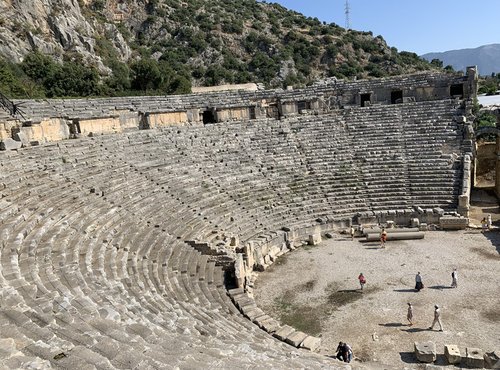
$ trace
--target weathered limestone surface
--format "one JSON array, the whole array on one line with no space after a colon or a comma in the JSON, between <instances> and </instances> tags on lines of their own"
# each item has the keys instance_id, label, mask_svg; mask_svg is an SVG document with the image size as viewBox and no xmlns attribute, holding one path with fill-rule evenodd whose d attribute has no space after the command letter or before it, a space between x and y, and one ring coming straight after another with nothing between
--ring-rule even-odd
<instances>
[{"instance_id":1,"label":"weathered limestone surface","mask_svg":"<svg viewBox=\"0 0 500 370\"><path fill-rule=\"evenodd\" d=\"M307 349L313 351L315 351L320 347L321 343L321 339L316 337L308 336L307 336L300 345L301 348Z\"/></svg>"},{"instance_id":2,"label":"weathered limestone surface","mask_svg":"<svg viewBox=\"0 0 500 370\"><path fill-rule=\"evenodd\" d=\"M468 218L460 217L448 216L444 216L439 219L440 227L445 230L455 230L466 229L469 223L469 219Z\"/></svg>"},{"instance_id":3,"label":"weathered limestone surface","mask_svg":"<svg viewBox=\"0 0 500 370\"><path fill-rule=\"evenodd\" d=\"M427 341L429 342L415 342L414 345L414 350L416 358L421 362L431 363L435 361L437 357L436 350L436 346L434 342Z\"/></svg>"},{"instance_id":4,"label":"weathered limestone surface","mask_svg":"<svg viewBox=\"0 0 500 370\"><path fill-rule=\"evenodd\" d=\"M159 128L163 127L176 125L180 125L184 124L188 122L188 117L186 112L170 112L158 113L152 112L147 115L147 120L149 128Z\"/></svg>"},{"instance_id":5,"label":"weathered limestone surface","mask_svg":"<svg viewBox=\"0 0 500 370\"><path fill-rule=\"evenodd\" d=\"M82 135L97 134L105 134L118 133L123 131L121 126L119 117L107 117L105 118L87 119L83 119L79 120L80 127Z\"/></svg>"},{"instance_id":6,"label":"weathered limestone surface","mask_svg":"<svg viewBox=\"0 0 500 370\"><path fill-rule=\"evenodd\" d=\"M0 142L0 150L13 150L20 149L22 145L23 144L19 141L16 141L10 138L6 138L1 141Z\"/></svg>"},{"instance_id":7,"label":"weathered limestone surface","mask_svg":"<svg viewBox=\"0 0 500 370\"><path fill-rule=\"evenodd\" d=\"M466 365L472 368L483 368L484 366L484 354L482 350L478 348L471 348L467 347L466 350Z\"/></svg>"},{"instance_id":8,"label":"weathered limestone surface","mask_svg":"<svg viewBox=\"0 0 500 370\"><path fill-rule=\"evenodd\" d=\"M461 354L459 349L457 345L445 345L444 348L444 354L449 364L457 364L461 362Z\"/></svg>"},{"instance_id":9,"label":"weathered limestone surface","mask_svg":"<svg viewBox=\"0 0 500 370\"><path fill-rule=\"evenodd\" d=\"M276 337L276 338L283 341L288 337L294 332L295 332L295 329L290 326L286 325L285 325L283 326L272 335Z\"/></svg>"},{"instance_id":10,"label":"weathered limestone surface","mask_svg":"<svg viewBox=\"0 0 500 370\"><path fill-rule=\"evenodd\" d=\"M29 142L37 142L44 143L54 141L58 141L68 139L70 135L69 128L65 119L59 118L46 118L37 123L34 123L29 126L24 126L20 128L21 132L26 136Z\"/></svg>"},{"instance_id":11,"label":"weathered limestone surface","mask_svg":"<svg viewBox=\"0 0 500 370\"><path fill-rule=\"evenodd\" d=\"M317 245L321 243L322 239L320 234L311 234L313 235L309 235L308 241L309 245Z\"/></svg>"},{"instance_id":12,"label":"weathered limestone surface","mask_svg":"<svg viewBox=\"0 0 500 370\"><path fill-rule=\"evenodd\" d=\"M307 338L307 334L304 333L300 331L296 331L294 332L285 338L285 342L290 344L296 347L299 347L302 342Z\"/></svg>"},{"instance_id":13,"label":"weathered limestone surface","mask_svg":"<svg viewBox=\"0 0 500 370\"><path fill-rule=\"evenodd\" d=\"M485 366L490 369L500 369L500 352L496 351L492 352L488 352L484 353L484 358Z\"/></svg>"}]
</instances>

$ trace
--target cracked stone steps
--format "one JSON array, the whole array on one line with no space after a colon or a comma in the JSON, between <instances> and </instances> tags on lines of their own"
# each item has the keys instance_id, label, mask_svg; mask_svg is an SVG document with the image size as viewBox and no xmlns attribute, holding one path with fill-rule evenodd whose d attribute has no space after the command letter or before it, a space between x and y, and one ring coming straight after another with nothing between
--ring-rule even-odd
<instances>
[{"instance_id":1,"label":"cracked stone steps","mask_svg":"<svg viewBox=\"0 0 500 370\"><path fill-rule=\"evenodd\" d=\"M28 230L26 229L21 232L25 237L23 238L24 240L20 239L19 238L19 243L22 243L25 239L25 241L30 241L31 245L37 244L36 243L39 238L39 237L35 239L35 241L29 239L29 238L33 233L30 232L33 230ZM38 224L39 222L43 221L43 218L47 216L44 212L46 211L42 211L37 217L37 227L38 232L43 232L47 226L43 224ZM49 210L49 214L51 217L52 222L58 222L60 218L64 217L64 214L58 217L57 214L61 214L58 211L50 213L50 208ZM22 250L19 246L18 248L19 252L17 253L22 256ZM40 215L44 216L42 217Z\"/></svg>"},{"instance_id":2,"label":"cracked stone steps","mask_svg":"<svg viewBox=\"0 0 500 370\"><path fill-rule=\"evenodd\" d=\"M29 321L29 317L23 315L19 312L17 316L12 316L16 311L9 313L9 319L19 323L25 322L20 327L31 343L23 348L23 352L31 353L48 360L57 367L65 365L80 363L78 368L83 368L82 363L91 363L95 365L96 363L112 365L121 368L131 363L123 362L125 356L116 356L121 351L116 351L119 347L126 352L136 352L133 348L129 346L127 336L120 336L124 342L119 342L111 338L118 334L108 333L112 335L106 338L101 335L107 333L101 326L100 334L97 334L99 329L93 328L86 323L83 327L73 326L73 330L70 331L51 323L44 329L35 325ZM64 361L55 360L55 354L65 353ZM89 334L94 335L95 332L95 338L103 338L98 340L92 339ZM2 330L2 334L14 334L13 332L7 333L7 330ZM53 333L58 334L60 339L55 338ZM81 350L84 350L85 356L81 357ZM147 360L146 356L138 356L141 358ZM161 358L158 350L157 357ZM81 347L82 343L86 347Z\"/></svg>"}]
</instances>

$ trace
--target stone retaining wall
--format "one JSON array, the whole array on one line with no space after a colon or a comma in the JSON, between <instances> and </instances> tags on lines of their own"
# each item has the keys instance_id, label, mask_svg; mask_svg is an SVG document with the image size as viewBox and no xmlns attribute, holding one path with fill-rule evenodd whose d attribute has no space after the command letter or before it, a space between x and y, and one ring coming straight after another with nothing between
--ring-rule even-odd
<instances>
[{"instance_id":1,"label":"stone retaining wall","mask_svg":"<svg viewBox=\"0 0 500 370\"><path fill-rule=\"evenodd\" d=\"M178 96L131 97L120 98L31 100L16 100L15 104L21 107L29 125L34 126L52 118L67 119L69 124L85 121L99 120L119 116L119 124L91 124L91 128L81 131L103 134L131 129L162 127L170 125L199 124L207 120L211 123L257 119L265 117L283 119L297 115L325 114L340 109L356 106L385 105L455 98L461 100L472 100L476 94L477 77L475 69L469 69L466 75L442 73L426 73L369 80L351 81L329 79L303 89L291 90L227 91L211 92ZM38 140L44 142L61 140L67 137L48 134ZM203 117L204 112L212 112L212 116L209 120ZM13 137L14 132L8 127L3 128L10 131L9 137ZM139 116L144 116L148 122L142 122Z\"/></svg>"}]
</instances>

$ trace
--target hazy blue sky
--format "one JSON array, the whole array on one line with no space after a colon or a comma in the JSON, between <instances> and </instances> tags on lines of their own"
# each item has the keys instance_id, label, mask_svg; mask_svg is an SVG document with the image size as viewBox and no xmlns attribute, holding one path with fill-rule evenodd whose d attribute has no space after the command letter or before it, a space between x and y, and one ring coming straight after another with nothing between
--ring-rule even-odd
<instances>
[{"instance_id":1,"label":"hazy blue sky","mask_svg":"<svg viewBox=\"0 0 500 370\"><path fill-rule=\"evenodd\" d=\"M372 31L374 36L382 35L389 45L401 51L411 51L420 55L430 52L438 52L466 48L473 48L483 45L495 43L500 43L500 0L353 0L349 0L350 6L350 24L352 29L363 31ZM312 17L317 17L320 21L333 22L343 27L345 26L345 0L277 0L268 2L276 2L288 8Z\"/></svg>"}]
</instances>

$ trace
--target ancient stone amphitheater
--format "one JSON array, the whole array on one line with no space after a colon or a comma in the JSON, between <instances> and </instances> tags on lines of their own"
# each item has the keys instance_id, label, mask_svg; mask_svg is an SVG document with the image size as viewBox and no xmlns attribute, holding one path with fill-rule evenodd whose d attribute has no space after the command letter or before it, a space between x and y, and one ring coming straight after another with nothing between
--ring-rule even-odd
<instances>
[{"instance_id":1,"label":"ancient stone amphitheater","mask_svg":"<svg viewBox=\"0 0 500 370\"><path fill-rule=\"evenodd\" d=\"M2 368L118 368L122 369L177 368L334 368L338 362L315 354L321 340L301 333L264 314L251 298L252 271L265 269L279 256L324 232L342 229L350 225L392 221L403 226L416 221L450 228L466 226L470 188L470 161L472 153L471 107L476 85L476 72L470 67L466 75L426 73L368 81L323 81L303 90L239 91L172 96L95 99L2 101L5 108L0 115L0 134L5 151L0 153L0 351Z\"/></svg>"}]
</instances>

